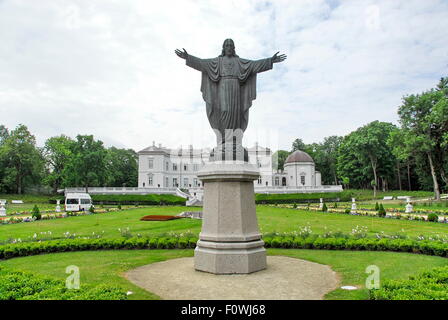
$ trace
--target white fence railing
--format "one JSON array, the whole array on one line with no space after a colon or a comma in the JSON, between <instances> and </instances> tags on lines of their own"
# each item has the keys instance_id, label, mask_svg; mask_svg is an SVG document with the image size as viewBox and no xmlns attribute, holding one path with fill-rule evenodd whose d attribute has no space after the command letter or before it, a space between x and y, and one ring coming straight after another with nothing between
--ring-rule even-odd
<instances>
[{"instance_id":1,"label":"white fence railing","mask_svg":"<svg viewBox=\"0 0 448 320\"><path fill-rule=\"evenodd\" d=\"M258 187L256 186L254 187L255 193L312 193L339 192L343 191L342 185L323 185L321 186L303 186L299 187L277 186Z\"/></svg>"},{"instance_id":2,"label":"white fence railing","mask_svg":"<svg viewBox=\"0 0 448 320\"><path fill-rule=\"evenodd\" d=\"M151 188L129 187L88 187L88 193L93 194L171 194L177 195L185 198L196 197L200 199L202 198L203 188L199 187L189 188L189 195L176 188ZM341 185L304 186L300 187L272 186L261 186L259 187L255 185L254 189L255 193L309 193L332 192L342 192L343 190ZM79 187L81 188L67 188L58 190L58 192L71 193L82 192L86 192L86 188Z\"/></svg>"}]
</instances>

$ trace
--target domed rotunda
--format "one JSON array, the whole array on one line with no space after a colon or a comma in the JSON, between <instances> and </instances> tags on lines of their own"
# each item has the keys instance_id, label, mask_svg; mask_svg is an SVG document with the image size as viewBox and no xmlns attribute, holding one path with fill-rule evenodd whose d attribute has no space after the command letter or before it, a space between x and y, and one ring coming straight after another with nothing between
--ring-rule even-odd
<instances>
[{"instance_id":1,"label":"domed rotunda","mask_svg":"<svg viewBox=\"0 0 448 320\"><path fill-rule=\"evenodd\" d=\"M284 167L284 171L287 176L287 185L297 187L312 187L321 186L321 173L315 170L315 165L314 161L310 155L303 151L297 150L288 156L285 162Z\"/></svg>"}]
</instances>

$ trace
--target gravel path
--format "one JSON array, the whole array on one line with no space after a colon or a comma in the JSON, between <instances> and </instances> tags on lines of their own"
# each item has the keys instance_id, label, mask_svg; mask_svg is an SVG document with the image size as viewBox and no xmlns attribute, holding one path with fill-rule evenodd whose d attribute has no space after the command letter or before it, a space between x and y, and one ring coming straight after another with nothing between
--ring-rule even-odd
<instances>
[{"instance_id":1,"label":"gravel path","mask_svg":"<svg viewBox=\"0 0 448 320\"><path fill-rule=\"evenodd\" d=\"M195 271L193 267L193 258L185 258L173 259L144 266L125 272L125 278L138 286L159 296L164 299L171 300L257 300L261 299L278 300L322 300L325 294L337 288L339 283L339 276L328 266L303 260L282 256L267 256L268 269L247 275L216 275L203 272Z\"/></svg>"}]
</instances>

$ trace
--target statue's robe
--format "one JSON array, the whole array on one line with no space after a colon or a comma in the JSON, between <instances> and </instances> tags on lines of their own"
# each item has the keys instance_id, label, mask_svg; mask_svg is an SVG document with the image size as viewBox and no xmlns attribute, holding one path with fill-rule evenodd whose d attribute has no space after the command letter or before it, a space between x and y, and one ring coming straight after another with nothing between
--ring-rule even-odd
<instances>
[{"instance_id":1,"label":"statue's robe","mask_svg":"<svg viewBox=\"0 0 448 320\"><path fill-rule=\"evenodd\" d=\"M265 71L272 69L272 59L270 58L253 61L239 58L235 56L229 58L221 56L210 59L202 59L189 55L186 60L187 67L188 66L202 72L201 92L206 103L206 110L209 121L213 129L218 130L224 137L226 129L240 129L244 132L248 126L249 109L256 98L256 74Z\"/></svg>"}]
</instances>

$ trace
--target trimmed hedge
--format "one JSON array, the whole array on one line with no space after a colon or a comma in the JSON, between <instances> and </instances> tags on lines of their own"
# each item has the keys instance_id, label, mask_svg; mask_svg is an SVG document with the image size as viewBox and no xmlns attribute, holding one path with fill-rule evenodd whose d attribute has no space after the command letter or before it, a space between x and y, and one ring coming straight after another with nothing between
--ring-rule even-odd
<instances>
[{"instance_id":1,"label":"trimmed hedge","mask_svg":"<svg viewBox=\"0 0 448 320\"><path fill-rule=\"evenodd\" d=\"M101 250L122 249L178 249L195 248L198 238L183 238L163 237L161 238L128 238L106 239L74 239L52 240L41 242L26 242L14 244L9 244L0 246L0 259L7 259L17 257L49 253L71 251Z\"/></svg>"},{"instance_id":2,"label":"trimmed hedge","mask_svg":"<svg viewBox=\"0 0 448 320\"><path fill-rule=\"evenodd\" d=\"M302 193L268 194L255 194L255 202L258 204L271 204L294 203L300 203L319 202L320 197L326 200L331 202L340 201L349 201L352 197L353 193L350 191L342 191L344 192L320 193Z\"/></svg>"},{"instance_id":3,"label":"trimmed hedge","mask_svg":"<svg viewBox=\"0 0 448 320\"><path fill-rule=\"evenodd\" d=\"M186 201L184 198L169 194L149 194L145 195L91 195L92 200L94 204L117 205L180 205L184 206ZM60 198L52 198L48 201L51 203L56 203L56 199L62 199ZM61 203L65 202L63 200Z\"/></svg>"},{"instance_id":4,"label":"trimmed hedge","mask_svg":"<svg viewBox=\"0 0 448 320\"><path fill-rule=\"evenodd\" d=\"M128 238L106 239L76 239L54 240L39 242L30 242L4 245L0 246L0 259L6 259L17 257L57 252L72 251L100 250L123 249L190 249L195 248L198 239L195 237L188 238L184 237L163 237L159 238ZM288 236L284 237L278 236L268 236L263 238L266 248L311 249L340 250L358 250L381 251L409 252L437 256L448 257L448 243L425 240L363 238L357 239L335 238L308 237L304 238Z\"/></svg>"},{"instance_id":5,"label":"trimmed hedge","mask_svg":"<svg viewBox=\"0 0 448 320\"><path fill-rule=\"evenodd\" d=\"M370 299L373 300L448 300L448 266L443 267L438 267L422 273L416 276L412 276L407 280L385 280L381 285L380 289L373 289L369 291Z\"/></svg>"},{"instance_id":6,"label":"trimmed hedge","mask_svg":"<svg viewBox=\"0 0 448 320\"><path fill-rule=\"evenodd\" d=\"M56 279L29 272L10 270L0 266L0 300L127 300L127 296L123 289L117 287L102 285L81 285L79 289L67 289L63 280Z\"/></svg>"}]
</instances>

